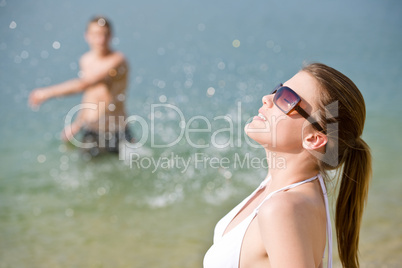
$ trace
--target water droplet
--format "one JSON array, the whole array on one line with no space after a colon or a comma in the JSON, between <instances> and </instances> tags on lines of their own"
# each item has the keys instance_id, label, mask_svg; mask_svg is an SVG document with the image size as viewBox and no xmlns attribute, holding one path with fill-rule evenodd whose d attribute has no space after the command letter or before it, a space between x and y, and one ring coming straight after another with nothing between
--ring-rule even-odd
<instances>
[{"instance_id":1,"label":"water droplet","mask_svg":"<svg viewBox=\"0 0 402 268\"><path fill-rule=\"evenodd\" d=\"M215 89L213 87L209 87L207 90L207 95L209 96L213 96L215 93Z\"/></svg>"},{"instance_id":2,"label":"water droplet","mask_svg":"<svg viewBox=\"0 0 402 268\"><path fill-rule=\"evenodd\" d=\"M46 156L42 154L41 154L37 156L37 161L40 163L44 163L46 160Z\"/></svg>"},{"instance_id":3,"label":"water droplet","mask_svg":"<svg viewBox=\"0 0 402 268\"><path fill-rule=\"evenodd\" d=\"M273 49L273 50L275 53L279 53L281 50L281 46L277 45L275 45Z\"/></svg>"},{"instance_id":4,"label":"water droplet","mask_svg":"<svg viewBox=\"0 0 402 268\"><path fill-rule=\"evenodd\" d=\"M15 56L14 58L14 62L17 63L17 64L22 62L22 60L20 56Z\"/></svg>"},{"instance_id":5,"label":"water droplet","mask_svg":"<svg viewBox=\"0 0 402 268\"><path fill-rule=\"evenodd\" d=\"M66 152L67 148L68 147L64 144L62 144L58 146L60 147L58 148L60 153L61 151L62 153Z\"/></svg>"},{"instance_id":6,"label":"water droplet","mask_svg":"<svg viewBox=\"0 0 402 268\"><path fill-rule=\"evenodd\" d=\"M232 43L233 47L238 48L240 45L240 41L237 39L235 39L235 41L234 39Z\"/></svg>"},{"instance_id":7,"label":"water droplet","mask_svg":"<svg viewBox=\"0 0 402 268\"><path fill-rule=\"evenodd\" d=\"M186 80L186 83L185 81L184 85L186 88L191 88L193 84L193 81L191 80Z\"/></svg>"},{"instance_id":8,"label":"water droplet","mask_svg":"<svg viewBox=\"0 0 402 268\"><path fill-rule=\"evenodd\" d=\"M141 84L143 80L144 79L140 76L138 76L135 78L135 81L137 84Z\"/></svg>"},{"instance_id":9,"label":"water droplet","mask_svg":"<svg viewBox=\"0 0 402 268\"><path fill-rule=\"evenodd\" d=\"M97 190L98 195L102 196L102 195L106 194L106 189L103 187L99 187Z\"/></svg>"},{"instance_id":10,"label":"water droplet","mask_svg":"<svg viewBox=\"0 0 402 268\"><path fill-rule=\"evenodd\" d=\"M166 84L165 81L160 80L159 82L158 80L157 86L161 89L165 88Z\"/></svg>"},{"instance_id":11,"label":"water droplet","mask_svg":"<svg viewBox=\"0 0 402 268\"><path fill-rule=\"evenodd\" d=\"M115 68L111 68L108 73L109 75L109 76L113 77L117 75L117 72Z\"/></svg>"},{"instance_id":12,"label":"water droplet","mask_svg":"<svg viewBox=\"0 0 402 268\"><path fill-rule=\"evenodd\" d=\"M246 97L245 95L245 102L247 102L248 103L253 101L254 99L255 98L251 95L247 95Z\"/></svg>"},{"instance_id":13,"label":"water droplet","mask_svg":"<svg viewBox=\"0 0 402 268\"><path fill-rule=\"evenodd\" d=\"M224 70L226 66L224 62L219 62L218 65L218 69L223 70Z\"/></svg>"},{"instance_id":14,"label":"water droplet","mask_svg":"<svg viewBox=\"0 0 402 268\"><path fill-rule=\"evenodd\" d=\"M111 103L111 104L108 105L108 110L112 112L115 111L116 107L115 105Z\"/></svg>"},{"instance_id":15,"label":"water droplet","mask_svg":"<svg viewBox=\"0 0 402 268\"><path fill-rule=\"evenodd\" d=\"M162 114L161 111L155 111L154 116L156 118L161 118Z\"/></svg>"},{"instance_id":16,"label":"water droplet","mask_svg":"<svg viewBox=\"0 0 402 268\"><path fill-rule=\"evenodd\" d=\"M228 170L227 169L224 173L224 177L227 179L230 179L232 177L232 173Z\"/></svg>"},{"instance_id":17,"label":"water droplet","mask_svg":"<svg viewBox=\"0 0 402 268\"><path fill-rule=\"evenodd\" d=\"M67 163L61 163L60 166L60 170L65 171L67 171L69 168L69 164Z\"/></svg>"},{"instance_id":18,"label":"water droplet","mask_svg":"<svg viewBox=\"0 0 402 268\"><path fill-rule=\"evenodd\" d=\"M63 163L68 163L69 161L69 157L65 155L64 155L60 157L60 162Z\"/></svg>"},{"instance_id":19,"label":"water droplet","mask_svg":"<svg viewBox=\"0 0 402 268\"><path fill-rule=\"evenodd\" d=\"M45 59L49 57L49 53L45 50L43 50L43 52L42 50L40 54L43 59Z\"/></svg>"},{"instance_id":20,"label":"water droplet","mask_svg":"<svg viewBox=\"0 0 402 268\"><path fill-rule=\"evenodd\" d=\"M52 47L57 50L58 48L59 50L61 46L60 42L56 41L54 43L53 41Z\"/></svg>"},{"instance_id":21,"label":"water droplet","mask_svg":"<svg viewBox=\"0 0 402 268\"><path fill-rule=\"evenodd\" d=\"M159 98L159 100L161 103L165 103L167 101L167 97L165 95L161 95Z\"/></svg>"},{"instance_id":22,"label":"water droplet","mask_svg":"<svg viewBox=\"0 0 402 268\"><path fill-rule=\"evenodd\" d=\"M71 62L70 65L70 69L72 70L76 70L78 68L78 64L75 62Z\"/></svg>"},{"instance_id":23,"label":"water droplet","mask_svg":"<svg viewBox=\"0 0 402 268\"><path fill-rule=\"evenodd\" d=\"M193 73L187 73L186 76L187 81L188 80L192 80L193 78Z\"/></svg>"},{"instance_id":24,"label":"water droplet","mask_svg":"<svg viewBox=\"0 0 402 268\"><path fill-rule=\"evenodd\" d=\"M119 101L123 102L124 101L126 97L125 98L125 94L122 94L122 93L118 95L117 98Z\"/></svg>"},{"instance_id":25,"label":"water droplet","mask_svg":"<svg viewBox=\"0 0 402 268\"><path fill-rule=\"evenodd\" d=\"M247 83L243 82L238 82L237 86L240 90L245 91L248 87Z\"/></svg>"},{"instance_id":26,"label":"water droplet","mask_svg":"<svg viewBox=\"0 0 402 268\"><path fill-rule=\"evenodd\" d=\"M17 23L14 21L12 21L9 26L10 29L15 29L17 27Z\"/></svg>"},{"instance_id":27,"label":"water droplet","mask_svg":"<svg viewBox=\"0 0 402 268\"><path fill-rule=\"evenodd\" d=\"M207 189L209 190L213 190L215 187L215 183L213 182L208 182L207 185Z\"/></svg>"},{"instance_id":28,"label":"water droplet","mask_svg":"<svg viewBox=\"0 0 402 268\"><path fill-rule=\"evenodd\" d=\"M100 20L99 18L97 22L98 24L98 25L103 27L104 25L105 27L106 22L104 18L100 18Z\"/></svg>"},{"instance_id":29,"label":"water droplet","mask_svg":"<svg viewBox=\"0 0 402 268\"><path fill-rule=\"evenodd\" d=\"M28 52L24 50L23 52L22 50L20 57L23 59L27 59L29 57L29 53Z\"/></svg>"}]
</instances>

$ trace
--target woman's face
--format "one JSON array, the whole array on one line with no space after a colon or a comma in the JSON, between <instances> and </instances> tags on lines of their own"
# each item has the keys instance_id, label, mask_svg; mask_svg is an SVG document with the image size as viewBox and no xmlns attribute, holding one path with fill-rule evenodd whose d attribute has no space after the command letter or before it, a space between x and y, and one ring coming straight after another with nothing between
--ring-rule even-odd
<instances>
[{"instance_id":1,"label":"woman's face","mask_svg":"<svg viewBox=\"0 0 402 268\"><path fill-rule=\"evenodd\" d=\"M314 130L308 121L295 111L293 111L286 116L273 102L274 94L263 96L262 101L263 105L258 111L259 116L255 116L250 124L246 124L245 131L248 136L263 146L271 151L279 151L283 152L296 153L303 149L302 144L303 135ZM298 94L301 98L300 106L311 116L315 110L316 97L319 89L317 80L308 73L301 71L283 84L290 88Z\"/></svg>"}]
</instances>

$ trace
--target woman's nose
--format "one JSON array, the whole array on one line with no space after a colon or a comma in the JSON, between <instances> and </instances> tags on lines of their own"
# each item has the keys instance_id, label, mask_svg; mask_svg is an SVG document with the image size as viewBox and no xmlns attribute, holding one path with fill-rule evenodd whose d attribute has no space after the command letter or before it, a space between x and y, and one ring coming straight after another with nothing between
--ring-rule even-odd
<instances>
[{"instance_id":1,"label":"woman's nose","mask_svg":"<svg viewBox=\"0 0 402 268\"><path fill-rule=\"evenodd\" d=\"M267 95L262 97L262 101L263 105L265 105L269 108L271 108L273 105L273 99L272 95Z\"/></svg>"}]
</instances>

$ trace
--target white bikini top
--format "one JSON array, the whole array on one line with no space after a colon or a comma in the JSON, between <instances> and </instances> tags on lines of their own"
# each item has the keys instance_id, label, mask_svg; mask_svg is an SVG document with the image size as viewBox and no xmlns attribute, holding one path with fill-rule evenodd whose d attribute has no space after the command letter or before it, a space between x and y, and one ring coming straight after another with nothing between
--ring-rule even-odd
<instances>
[{"instance_id":1,"label":"white bikini top","mask_svg":"<svg viewBox=\"0 0 402 268\"><path fill-rule=\"evenodd\" d=\"M251 222L257 214L259 209L264 202L277 192L284 191L314 180L318 178L323 192L326 210L327 226L326 226L328 241L327 249L328 259L327 267L332 268L332 231L327 194L324 182L320 173L318 175L303 181L286 186L269 194L257 207L252 213L230 231L224 235L224 233L227 227L233 219L250 199L261 189L264 188L271 177L264 180L256 190L233 209L217 223L214 232L213 244L204 256L203 267L206 268L238 268L239 264L241 246L246 232Z\"/></svg>"}]
</instances>

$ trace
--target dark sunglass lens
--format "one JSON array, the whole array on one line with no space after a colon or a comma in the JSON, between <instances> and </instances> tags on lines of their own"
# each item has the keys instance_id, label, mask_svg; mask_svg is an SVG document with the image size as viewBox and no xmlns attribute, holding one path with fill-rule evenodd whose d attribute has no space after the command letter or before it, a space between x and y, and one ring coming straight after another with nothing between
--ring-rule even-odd
<instances>
[{"instance_id":1,"label":"dark sunglass lens","mask_svg":"<svg viewBox=\"0 0 402 268\"><path fill-rule=\"evenodd\" d=\"M274 101L279 108L286 113L287 113L291 110L298 104L300 100L299 97L286 87L281 87L277 92L275 96Z\"/></svg>"}]
</instances>

